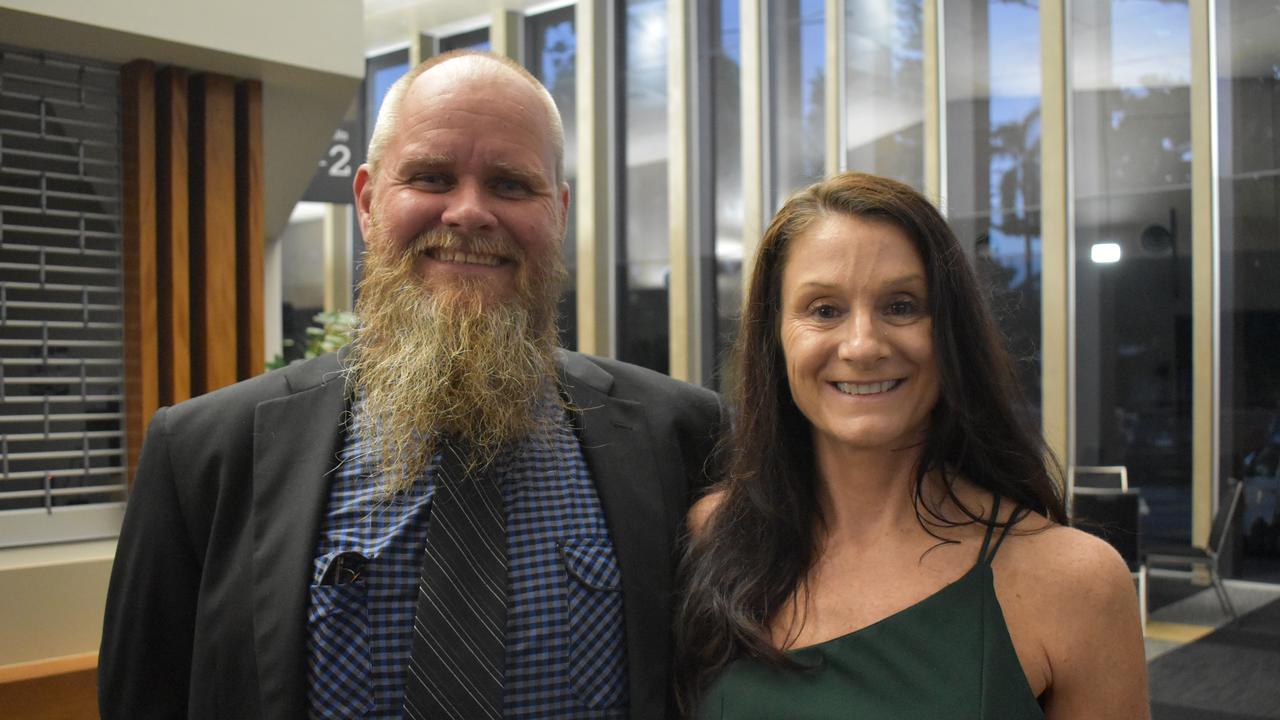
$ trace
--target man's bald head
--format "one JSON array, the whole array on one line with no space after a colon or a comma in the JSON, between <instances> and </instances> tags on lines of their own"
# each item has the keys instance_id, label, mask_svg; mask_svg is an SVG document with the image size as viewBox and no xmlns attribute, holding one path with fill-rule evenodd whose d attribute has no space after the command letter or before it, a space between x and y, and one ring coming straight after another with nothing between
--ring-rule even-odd
<instances>
[{"instance_id":1,"label":"man's bald head","mask_svg":"<svg viewBox=\"0 0 1280 720\"><path fill-rule=\"evenodd\" d=\"M419 77L429 72L445 74L449 80L456 82L481 82L496 76L514 77L527 84L544 107L551 133L551 141L555 157L555 182L564 183L564 135L562 119L549 92L537 79L518 63L504 56L482 51L465 49L452 51L430 58L412 69L394 83L385 96L371 136L366 159L375 182L378 175L380 162L385 151L398 129L401 111L409 89Z\"/></svg>"}]
</instances>

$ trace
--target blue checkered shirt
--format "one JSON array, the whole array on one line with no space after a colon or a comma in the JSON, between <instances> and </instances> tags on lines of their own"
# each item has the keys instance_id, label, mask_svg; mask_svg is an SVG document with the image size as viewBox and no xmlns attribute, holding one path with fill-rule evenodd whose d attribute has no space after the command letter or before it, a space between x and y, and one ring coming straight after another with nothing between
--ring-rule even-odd
<instances>
[{"instance_id":1,"label":"blue checkered shirt","mask_svg":"<svg viewBox=\"0 0 1280 720\"><path fill-rule=\"evenodd\" d=\"M603 513L576 436L564 411L557 406L542 411L552 441L530 441L499 457L491 467L503 480L508 540L509 586L504 693L505 718L621 719L627 715L628 689L620 574ZM409 491L390 500L378 493L377 456L361 439L362 412L357 401L346 434L316 550L308 614L308 684L312 718L401 718L405 675L437 461ZM326 568L337 554L354 551L368 559L358 581L344 584L320 584Z\"/></svg>"}]
</instances>

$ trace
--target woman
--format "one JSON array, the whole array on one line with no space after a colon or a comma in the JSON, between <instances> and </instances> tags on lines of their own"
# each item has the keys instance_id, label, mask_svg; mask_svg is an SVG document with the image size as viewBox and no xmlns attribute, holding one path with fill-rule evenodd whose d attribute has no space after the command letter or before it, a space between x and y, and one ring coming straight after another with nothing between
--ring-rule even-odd
<instances>
[{"instance_id":1,"label":"woman","mask_svg":"<svg viewBox=\"0 0 1280 720\"><path fill-rule=\"evenodd\" d=\"M699 718L835 718L1130 719L1147 717L1144 653L1136 597L1125 562L1104 542L1065 526L1063 503L1034 422L1022 416L1018 385L970 266L945 221L925 199L905 185L869 175L843 174L794 195L775 217L759 249L739 339L737 416L727 480L690 510L691 543L684 570L687 587L678 632L681 706Z\"/></svg>"}]
</instances>

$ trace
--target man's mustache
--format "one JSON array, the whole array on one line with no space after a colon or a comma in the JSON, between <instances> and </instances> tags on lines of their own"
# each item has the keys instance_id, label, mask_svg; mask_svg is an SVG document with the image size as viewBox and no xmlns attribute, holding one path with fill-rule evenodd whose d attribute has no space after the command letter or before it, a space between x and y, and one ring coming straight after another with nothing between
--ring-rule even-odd
<instances>
[{"instance_id":1,"label":"man's mustache","mask_svg":"<svg viewBox=\"0 0 1280 720\"><path fill-rule=\"evenodd\" d=\"M407 247L406 252L414 256L427 253L432 250L454 250L472 254L490 255L499 257L517 264L522 264L525 258L524 250L520 245L507 239L490 235L463 233L444 227L436 227L421 234Z\"/></svg>"}]
</instances>

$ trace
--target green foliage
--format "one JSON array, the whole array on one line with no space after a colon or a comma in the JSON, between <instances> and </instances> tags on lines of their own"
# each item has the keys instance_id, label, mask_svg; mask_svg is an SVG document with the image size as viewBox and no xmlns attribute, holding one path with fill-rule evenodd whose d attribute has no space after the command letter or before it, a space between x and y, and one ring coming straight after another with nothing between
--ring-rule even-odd
<instances>
[{"instance_id":1,"label":"green foliage","mask_svg":"<svg viewBox=\"0 0 1280 720\"><path fill-rule=\"evenodd\" d=\"M306 328L306 347L304 358L309 359L334 351L350 343L353 339L358 319L354 313L344 311L320 312L312 318L315 325Z\"/></svg>"},{"instance_id":2,"label":"green foliage","mask_svg":"<svg viewBox=\"0 0 1280 720\"><path fill-rule=\"evenodd\" d=\"M303 359L310 359L338 349L350 343L353 339L358 319L354 313L343 311L317 313L312 319L314 325L306 328L306 346ZM278 353L265 364L266 371L282 368L287 364L282 353ZM286 338L283 342L286 347L291 347L295 344L292 339Z\"/></svg>"}]
</instances>

